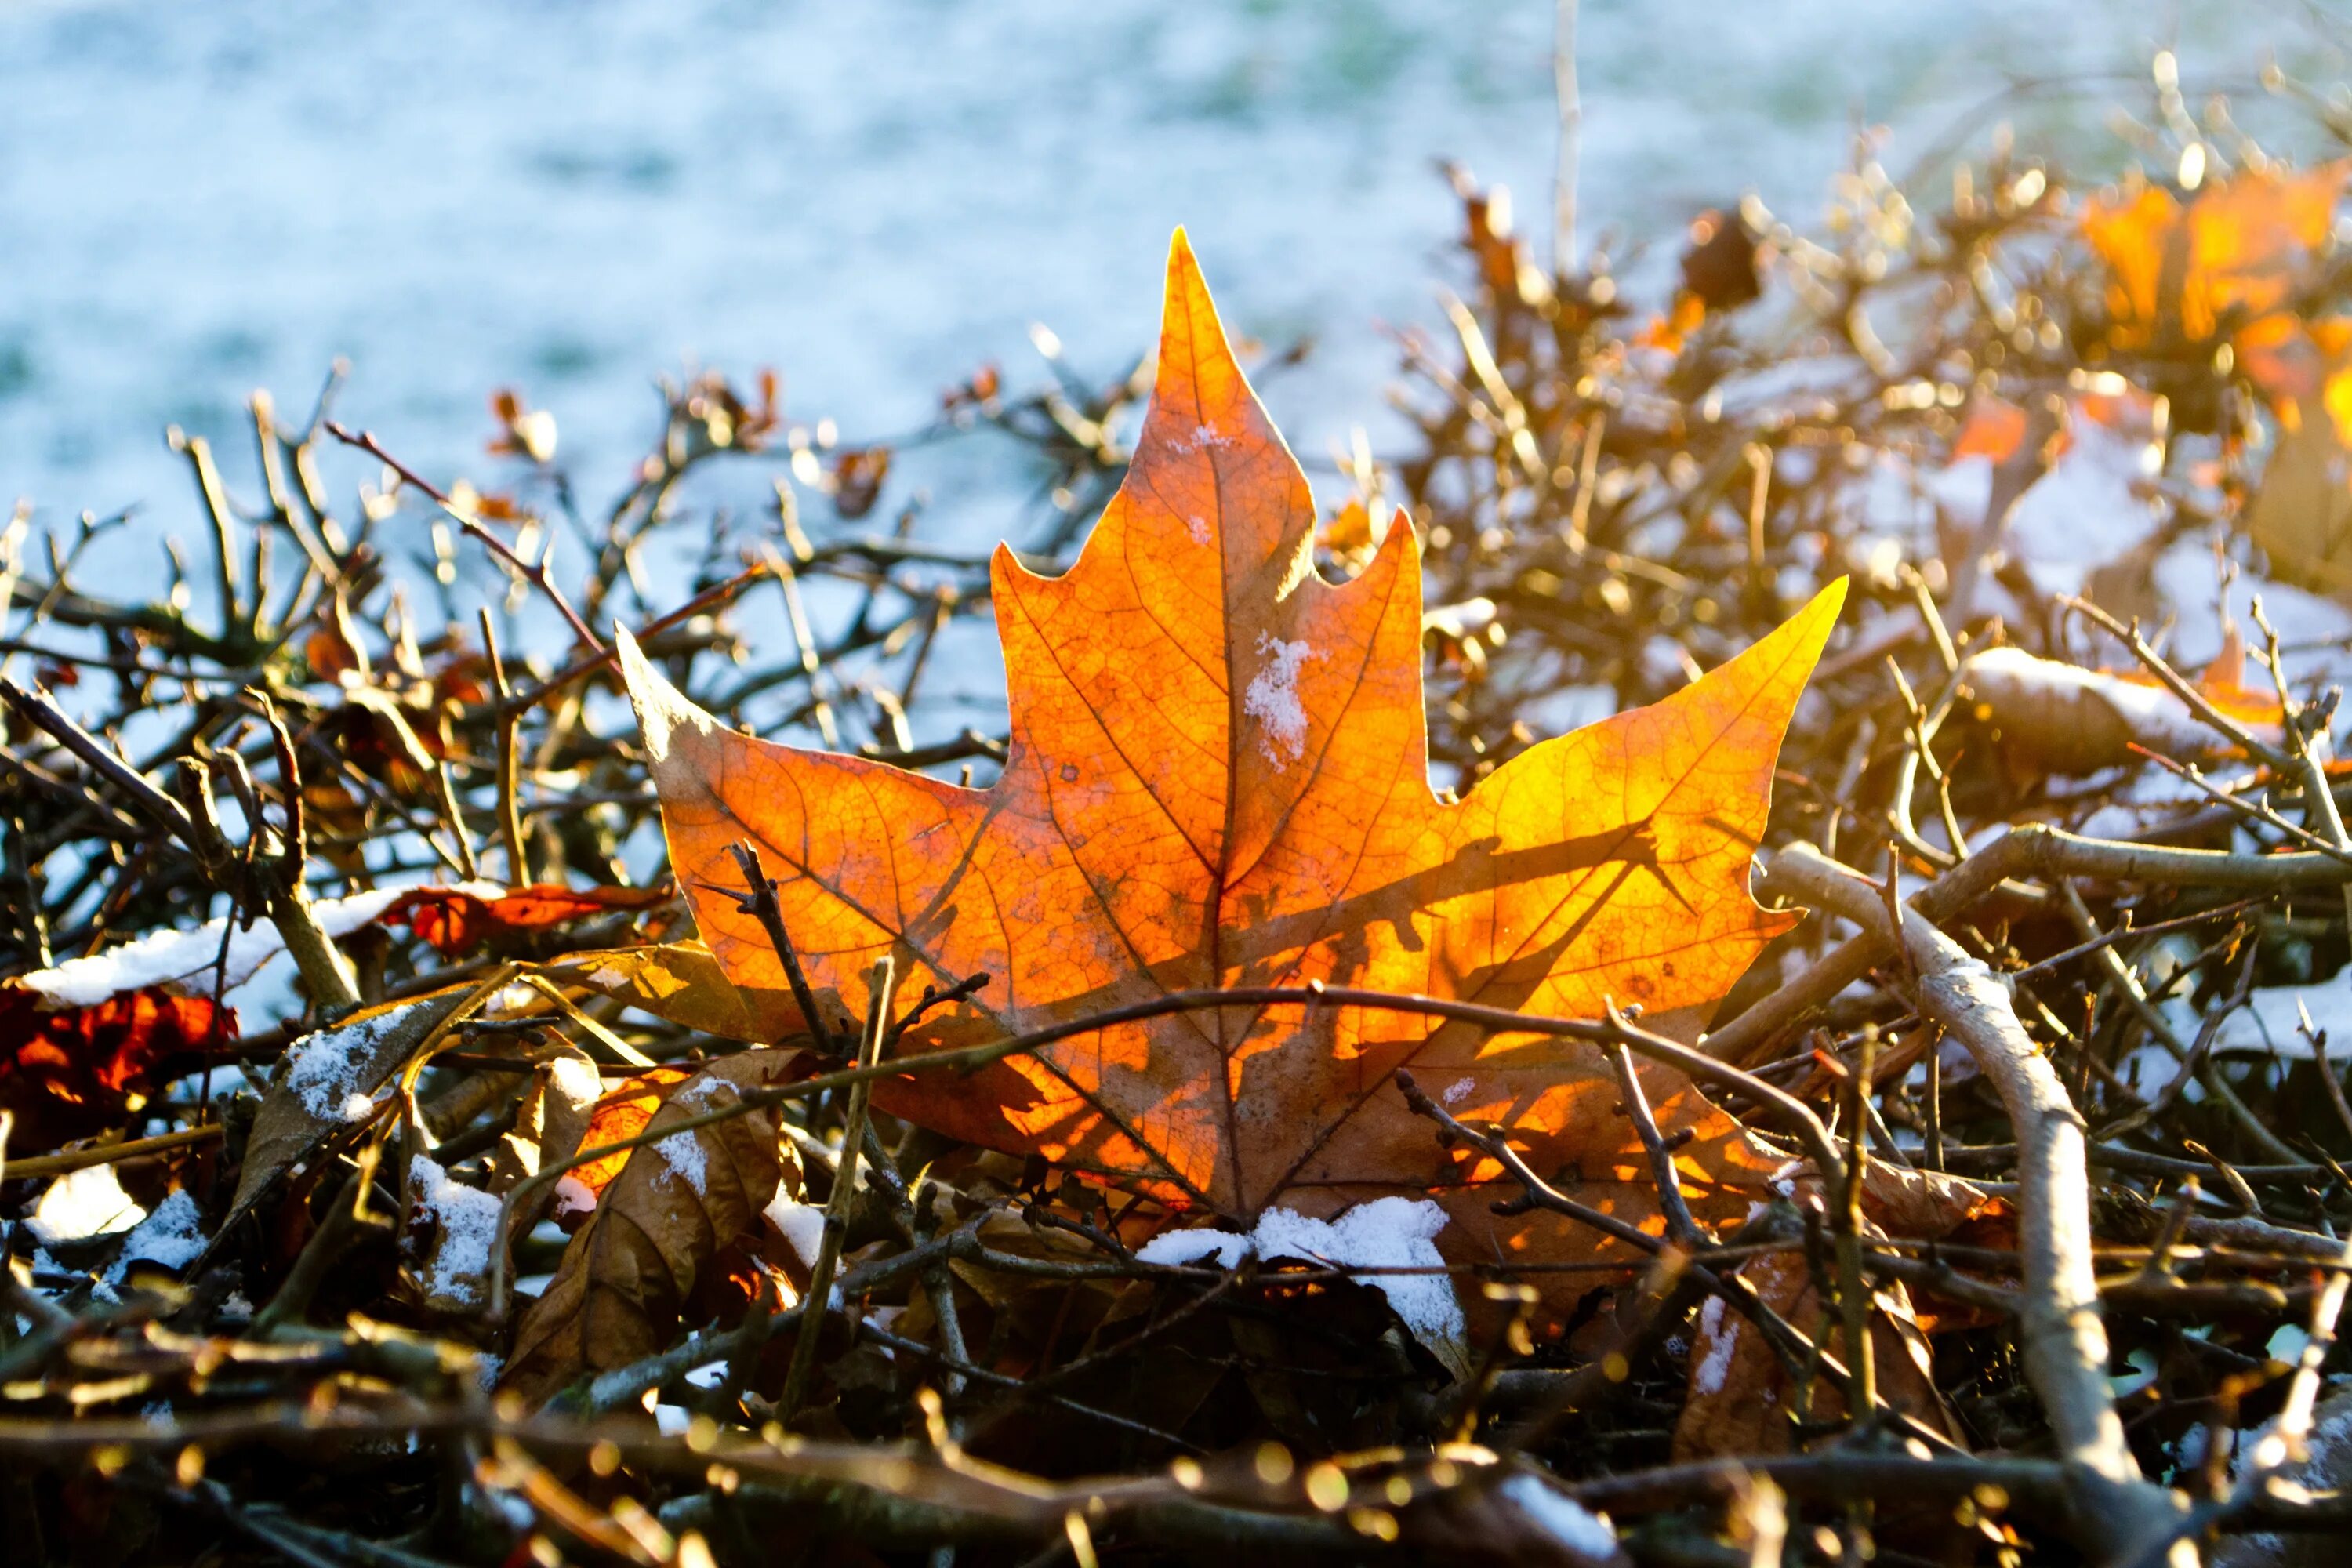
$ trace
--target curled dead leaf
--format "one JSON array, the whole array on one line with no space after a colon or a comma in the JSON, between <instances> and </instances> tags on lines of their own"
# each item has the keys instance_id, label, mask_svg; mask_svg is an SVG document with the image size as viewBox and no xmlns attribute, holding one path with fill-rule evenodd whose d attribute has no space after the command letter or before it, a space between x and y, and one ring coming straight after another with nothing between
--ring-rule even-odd
<instances>
[{"instance_id":1,"label":"curled dead leaf","mask_svg":"<svg viewBox=\"0 0 2352 1568\"><path fill-rule=\"evenodd\" d=\"M1842 1394L1822 1378L1801 1389L1759 1331L1717 1297L1710 1297L1699 1314L1690 1346L1688 1395L1672 1439L1676 1462L1734 1456L1787 1454L1797 1449L1798 1422L1838 1422L1846 1412ZM1916 1321L1907 1291L1898 1283L1873 1291L1869 1332L1878 1394L1888 1405L1959 1442L1962 1431L1935 1385L1928 1338ZM1766 1305L1844 1362L1848 1360L1842 1324L1823 1307L1810 1265L1801 1252L1778 1252L1753 1259L1739 1268Z\"/></svg>"},{"instance_id":2,"label":"curled dead leaf","mask_svg":"<svg viewBox=\"0 0 2352 1568\"><path fill-rule=\"evenodd\" d=\"M2065 773L2086 774L2138 762L2136 746L2185 762L2228 752L2227 737L2205 722L2174 692L2143 673L2090 670L2003 646L1972 655L1962 667L1963 681L1979 704L1979 717L1996 730L2006 752L2021 766ZM2198 683L2202 697L2256 735L2275 742L2283 734L2283 711L2275 698L2242 686L2227 656Z\"/></svg>"},{"instance_id":3,"label":"curled dead leaf","mask_svg":"<svg viewBox=\"0 0 2352 1568\"><path fill-rule=\"evenodd\" d=\"M1844 1415L1843 1397L1824 1381L1801 1390L1759 1331L1719 1297L1709 1297L1698 1315L1689 1352L1687 1398L1673 1440L1676 1460L1793 1451L1797 1420L1832 1422ZM1873 1161L1865 1167L1862 1197L1865 1235L1937 1240L2003 1206L2002 1202L1959 1177ZM1961 1428L1936 1387L1928 1333L1906 1287L1895 1281L1873 1291L1869 1331L1878 1393L1891 1406L1961 1442ZM1801 1250L1765 1253L1740 1268L1766 1305L1845 1362L1843 1325L1822 1306L1811 1262ZM1794 1179L1794 1201L1819 1209L1820 1185L1808 1172Z\"/></svg>"},{"instance_id":4,"label":"curled dead leaf","mask_svg":"<svg viewBox=\"0 0 2352 1568\"><path fill-rule=\"evenodd\" d=\"M465 1000L467 991L460 986L422 998L363 1007L334 1026L300 1037L287 1049L257 1112L231 1211L232 1219L249 1206L274 1180L332 1133L373 1113L373 1096L406 1059Z\"/></svg>"},{"instance_id":5,"label":"curled dead leaf","mask_svg":"<svg viewBox=\"0 0 2352 1568\"><path fill-rule=\"evenodd\" d=\"M635 1362L668 1342L690 1302L710 1307L713 1283L724 1283L723 1258L756 1235L761 1212L780 1188L800 1191L800 1166L793 1146L780 1139L775 1110L762 1107L632 1151L569 1246L551 1284L523 1313L500 1385L540 1405L579 1376ZM677 1084L643 1126L646 1133L740 1103L744 1090L770 1087L790 1075L787 1052L751 1051L709 1064Z\"/></svg>"},{"instance_id":6,"label":"curled dead leaf","mask_svg":"<svg viewBox=\"0 0 2352 1568\"><path fill-rule=\"evenodd\" d=\"M583 1144L604 1095L604 1080L593 1060L574 1047L538 1064L519 1105L514 1127L503 1136L488 1158L488 1191L503 1194L545 1168L569 1162ZM513 1212L509 1232L521 1235L538 1222L563 1189L561 1181L552 1188L542 1188Z\"/></svg>"}]
</instances>

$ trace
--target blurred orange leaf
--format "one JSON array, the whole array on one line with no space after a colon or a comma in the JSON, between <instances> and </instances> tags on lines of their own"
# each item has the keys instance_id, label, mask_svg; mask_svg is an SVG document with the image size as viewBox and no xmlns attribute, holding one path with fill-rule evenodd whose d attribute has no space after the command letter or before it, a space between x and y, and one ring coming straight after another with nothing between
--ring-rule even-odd
<instances>
[{"instance_id":1,"label":"blurred orange leaf","mask_svg":"<svg viewBox=\"0 0 2352 1568\"><path fill-rule=\"evenodd\" d=\"M2109 268L2108 306L2114 341L2121 347L2147 348L2169 341L2198 346L2246 328L2289 305L2329 229L2347 171L2340 161L2301 172L2251 168L2201 186L2184 206L2168 190L2144 182L2088 204L2082 220L2085 236Z\"/></svg>"},{"instance_id":2,"label":"blurred orange leaf","mask_svg":"<svg viewBox=\"0 0 2352 1568\"><path fill-rule=\"evenodd\" d=\"M2015 455L2028 430L2027 411L2013 403L1991 394L1979 393L1970 398L1965 420L1952 447L1951 457L1954 461L1972 456L1985 456L1998 466Z\"/></svg>"}]
</instances>

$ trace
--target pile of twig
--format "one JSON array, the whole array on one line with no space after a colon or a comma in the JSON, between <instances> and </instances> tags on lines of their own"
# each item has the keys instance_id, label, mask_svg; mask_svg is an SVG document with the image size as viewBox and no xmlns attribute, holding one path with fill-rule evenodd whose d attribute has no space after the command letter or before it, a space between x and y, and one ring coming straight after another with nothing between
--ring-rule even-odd
<instances>
[{"instance_id":1,"label":"pile of twig","mask_svg":"<svg viewBox=\"0 0 2352 1568\"><path fill-rule=\"evenodd\" d=\"M955 1068L1044 1043L1030 1037L877 1068L895 1019L886 1000L818 1074L505 1174L557 1056L583 1058L623 1103L656 1073L735 1047L547 979L565 957L677 928L683 905L654 882L657 814L614 689L610 629L624 623L730 724L968 778L1003 758L1004 740L926 707L941 642L989 607L986 555L928 540L919 508L876 529L891 461L709 377L667 390L658 440L601 518L580 509L542 414L497 401L507 493L445 484L320 405L298 430L254 399L256 500L240 505L204 441L185 439L206 559L151 598L95 587L83 560L127 519L6 539L4 969L37 978L159 931L196 927L205 956L83 1001L9 982L0 1373L0 1511L26 1561L564 1562L1179 1560L1237 1551L1479 1561L1996 1561L2021 1548L2151 1566L2213 1531L2352 1530L2342 1504L2284 1484L2335 1369L2352 1120L2320 1028L2294 1052L2245 1052L2227 1030L2265 994L2340 969L2352 939L2352 857L2326 742L2335 712L2273 637L2260 647L2279 720L2256 723L2107 610L2040 588L2004 533L2010 508L2053 462L2053 407L2110 373L2192 408L2241 495L2259 481L2255 410L2226 366L2116 352L2050 171L2007 156L1963 172L1934 222L1865 161L1824 245L1750 205L1695 230L1679 303L1647 323L1603 272L1545 275L1465 181L1471 296L1409 354L1422 439L1401 463L1349 462L1365 507L1328 525L1327 570L1361 563L1382 500L1404 504L1429 558L1433 757L1465 789L1539 732L1565 693L1648 701L1756 638L1850 563L1883 462L1941 466L1986 398L2027 411L1980 515L1941 518L1871 568L1791 739L1759 893L1812 910L1693 1046L1619 1017L1570 1021L1381 993L1318 994L1614 1051L1632 1126L1652 1151L1664 1237L1616 1222L1407 1085L1433 1135L1484 1147L1538 1205L1606 1230L1652 1260L1639 1279L1597 1278L1592 1320L1538 1346L1517 1329L1451 1380L1354 1270L1248 1261L1233 1270L1140 1261L1115 1195L890 1121L862 1091L879 1073ZM577 1167L756 1112L795 1150L824 1240L798 1279L743 1258L669 1342L531 1411L489 1393L515 1315L562 1245L551 1223L508 1227ZM949 394L930 439L1007 435L1044 484L1024 558L1056 570L1119 478L1135 378L1093 388L1055 363L1047 391L1013 399L989 370ZM1990 700L1994 649L2073 661L2102 646L2179 708L2233 777L2132 752L2084 788L2032 762L2032 717ZM1713 1237L1692 1222L1629 1058L1670 1063L1805 1161L1826 1200ZM1767 1452L1676 1459L1696 1316L1751 1322L1789 1375L1837 1395ZM426 994L456 998L404 1057L396 1091L282 1154L262 1103L295 1046ZM1968 1175L2014 1212L2012 1234L1963 1246L1866 1226L1859 1197L1873 1165ZM1867 1316L1897 1289L1974 1315L1936 1339L1934 1420L1879 1380ZM484 1295L438 1289L419 1207L494 1199L500 1238ZM2168 448L2149 536L2263 563ZM1808 1336L1742 1270L1769 1257L1803 1258L1844 1337ZM2121 837L2068 830L2166 766L2195 796ZM772 475L774 507L754 525L725 522L696 486L722 459ZM67 1221L93 1172L152 1215L138 1230ZM558 886L610 895L557 921L506 914L505 892ZM476 925L395 900L419 880L467 888ZM1171 995L1160 1012L1306 997L1279 989ZM230 1004L276 985L283 1019L243 1033ZM325 475L363 458L356 504L332 500ZM460 1198L414 1196L423 1153ZM278 949L295 973L231 994ZM692 559L674 603L649 561Z\"/></svg>"}]
</instances>

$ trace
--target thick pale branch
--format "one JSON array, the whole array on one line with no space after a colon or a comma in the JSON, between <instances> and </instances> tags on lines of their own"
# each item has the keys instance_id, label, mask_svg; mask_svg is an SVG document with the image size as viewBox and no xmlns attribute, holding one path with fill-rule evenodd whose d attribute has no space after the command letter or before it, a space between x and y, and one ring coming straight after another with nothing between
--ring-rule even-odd
<instances>
[{"instance_id":1,"label":"thick pale branch","mask_svg":"<svg viewBox=\"0 0 2352 1568\"><path fill-rule=\"evenodd\" d=\"M1901 947L1916 974L1920 1012L1966 1047L2003 1102L2017 1133L2023 1300L2019 1323L2026 1372L2073 1474L2084 1544L2105 1561L2126 1561L2143 1543L2171 1530L2178 1511L2171 1494L2143 1480L2113 1407L2107 1374L2109 1353L2094 1269L2085 1126L2049 1063L2024 1033L2006 989L1982 963L1969 956L1916 909L1904 910ZM1894 943L1879 886L1801 845L1766 856L1764 890L1827 909Z\"/></svg>"}]
</instances>

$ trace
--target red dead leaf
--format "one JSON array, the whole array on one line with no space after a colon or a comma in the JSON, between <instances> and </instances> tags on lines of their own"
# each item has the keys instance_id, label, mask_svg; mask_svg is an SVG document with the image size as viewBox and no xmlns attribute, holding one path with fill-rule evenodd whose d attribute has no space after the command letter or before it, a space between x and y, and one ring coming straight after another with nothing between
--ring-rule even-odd
<instances>
[{"instance_id":1,"label":"red dead leaf","mask_svg":"<svg viewBox=\"0 0 2352 1568\"><path fill-rule=\"evenodd\" d=\"M992 587L1011 689L1011 755L992 788L968 790L868 761L793 750L735 733L690 704L625 640L623 663L652 759L674 866L709 946L772 1041L800 1027L770 942L737 902L733 842L757 845L827 1014L862 1015L866 968L891 952L908 988L990 975L979 996L908 1037L903 1054L990 1039L1187 989L1313 982L1420 992L1572 1017L1638 1002L1654 1026L1692 1033L1789 917L1759 910L1746 889L1780 737L1843 599L1834 586L1759 645L1665 701L1530 748L1452 805L1429 786L1421 675L1422 587L1414 531L1400 520L1354 581L1334 587L1311 569L1316 514L1302 473L1243 380L1181 236L1171 257L1155 394L1127 479L1067 575L1038 578L999 550ZM877 1085L875 1104L901 1118L1246 1222L1275 1204L1326 1216L1363 1198L1437 1189L1454 1218L1437 1244L1459 1261L1590 1258L1591 1234L1488 1214L1494 1174L1442 1151L1391 1083L1405 1066L1455 1112L1503 1124L1540 1170L1580 1175L1581 1199L1654 1224L1654 1194L1601 1053L1578 1042L1502 1036L1368 1008L1233 1007L1101 1029L965 1078L921 1074ZM1683 1080L1647 1074L1662 1123L1696 1131L1683 1159L1704 1207L1761 1181L1770 1163Z\"/></svg>"},{"instance_id":2,"label":"red dead leaf","mask_svg":"<svg viewBox=\"0 0 2352 1568\"><path fill-rule=\"evenodd\" d=\"M446 958L491 940L552 927L595 915L643 910L668 900L667 889L610 887L573 889L552 884L536 884L491 897L460 887L427 887L405 893L382 917L387 924L408 927Z\"/></svg>"},{"instance_id":3,"label":"red dead leaf","mask_svg":"<svg viewBox=\"0 0 2352 1568\"><path fill-rule=\"evenodd\" d=\"M57 1007L28 987L0 985L0 1107L16 1115L10 1151L21 1154L95 1132L120 1121L131 1094L149 1088L169 1062L224 1051L238 1039L235 1013L205 997L177 995L159 985L126 992L92 1005Z\"/></svg>"}]
</instances>

